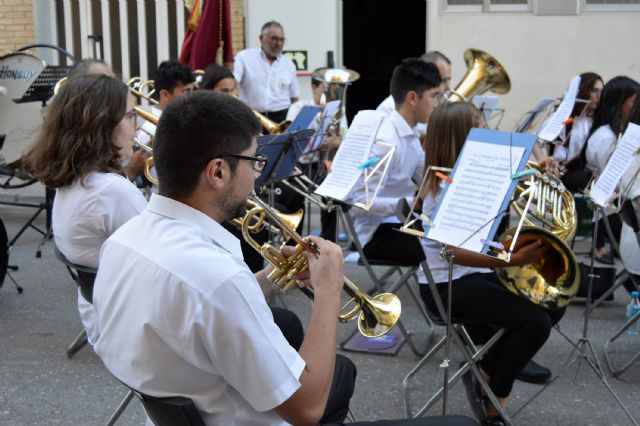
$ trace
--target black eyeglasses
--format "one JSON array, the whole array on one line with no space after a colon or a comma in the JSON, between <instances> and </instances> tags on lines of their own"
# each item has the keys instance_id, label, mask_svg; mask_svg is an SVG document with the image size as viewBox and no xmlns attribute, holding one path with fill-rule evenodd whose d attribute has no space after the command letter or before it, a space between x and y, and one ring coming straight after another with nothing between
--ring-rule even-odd
<instances>
[{"instance_id":1,"label":"black eyeglasses","mask_svg":"<svg viewBox=\"0 0 640 426\"><path fill-rule=\"evenodd\" d=\"M252 162L252 166L255 171L259 173L262 173L268 163L268 157L263 155L253 156L246 156L238 154L222 154L221 157L227 156L245 160Z\"/></svg>"}]
</instances>

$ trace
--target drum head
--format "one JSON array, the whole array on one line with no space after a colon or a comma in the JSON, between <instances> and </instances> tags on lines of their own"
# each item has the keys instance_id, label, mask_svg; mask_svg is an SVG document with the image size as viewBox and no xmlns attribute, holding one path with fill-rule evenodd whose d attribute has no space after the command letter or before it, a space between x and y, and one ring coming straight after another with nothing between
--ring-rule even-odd
<instances>
[{"instance_id":1,"label":"drum head","mask_svg":"<svg viewBox=\"0 0 640 426\"><path fill-rule=\"evenodd\" d=\"M7 94L5 95L11 99L20 99L31 85L45 68L46 63L32 54L21 52L14 52L0 57L0 86L7 88Z\"/></svg>"}]
</instances>

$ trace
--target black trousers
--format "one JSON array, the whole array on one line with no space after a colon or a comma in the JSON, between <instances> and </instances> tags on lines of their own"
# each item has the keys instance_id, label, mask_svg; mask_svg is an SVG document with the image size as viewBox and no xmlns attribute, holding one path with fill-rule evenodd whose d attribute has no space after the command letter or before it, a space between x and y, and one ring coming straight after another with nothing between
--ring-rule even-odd
<instances>
[{"instance_id":1,"label":"black trousers","mask_svg":"<svg viewBox=\"0 0 640 426\"><path fill-rule=\"evenodd\" d=\"M288 108L286 109L277 111L261 112L262 114L268 118L276 123L279 123L285 120L288 112Z\"/></svg>"},{"instance_id":2,"label":"black trousers","mask_svg":"<svg viewBox=\"0 0 640 426\"><path fill-rule=\"evenodd\" d=\"M402 225L398 223L383 223L378 226L372 238L363 248L364 255L369 261L380 260L391 262L396 262L402 265L417 265L426 258L419 239L414 236L406 234L397 230Z\"/></svg>"},{"instance_id":3,"label":"black trousers","mask_svg":"<svg viewBox=\"0 0 640 426\"><path fill-rule=\"evenodd\" d=\"M489 384L493 392L499 397L508 397L517 376L527 363L538 351L548 339L552 327L560 320L564 313L564 309L554 311L546 310L517 295L510 292L499 283L494 273L474 273L452 281L452 317L466 326L475 342L484 340L501 328L505 328L506 332L485 355L479 364L492 378ZM421 297L431 312L438 312L428 285L420 285ZM438 284L438 290L446 307L447 293L447 284Z\"/></svg>"},{"instance_id":4,"label":"black trousers","mask_svg":"<svg viewBox=\"0 0 640 426\"><path fill-rule=\"evenodd\" d=\"M611 227L612 233L617 242L619 243L622 226L622 222L618 213L613 213L615 214L608 215L607 218ZM596 248L602 248L605 244L605 240L608 242L609 238L604 221L604 218L601 217L598 222L598 231L596 237Z\"/></svg>"},{"instance_id":5,"label":"black trousers","mask_svg":"<svg viewBox=\"0 0 640 426\"><path fill-rule=\"evenodd\" d=\"M351 360L343 356L338 354L336 360L332 384L326 408L321 421L322 424L329 423L341 423L347 417L350 401L355 389L355 381L357 373L357 369ZM304 331L301 323L296 314L286 309L275 307L271 308L275 323L279 327L288 343L298 352L304 339Z\"/></svg>"}]
</instances>

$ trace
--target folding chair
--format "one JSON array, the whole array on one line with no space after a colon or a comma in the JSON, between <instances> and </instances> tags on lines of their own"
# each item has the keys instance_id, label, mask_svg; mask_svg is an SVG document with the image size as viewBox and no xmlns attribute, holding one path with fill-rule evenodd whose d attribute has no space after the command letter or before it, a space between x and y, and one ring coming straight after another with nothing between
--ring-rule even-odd
<instances>
[{"instance_id":1,"label":"folding chair","mask_svg":"<svg viewBox=\"0 0 640 426\"><path fill-rule=\"evenodd\" d=\"M615 366L610 356L609 351L610 346L633 325L640 320L640 313L638 313L627 320L617 332L609 339L604 343L603 348L604 357L608 367L614 377L617 377L626 371L636 361L640 358L640 350L619 368ZM635 212L632 200L628 200L623 203L620 215L623 221L632 229L638 240L638 245L640 248L640 224L637 216ZM612 291L629 279L633 282L634 286L638 289L640 284L640 280L638 276L632 274L625 270L621 274L621 278L616 280L616 284L608 291Z\"/></svg>"},{"instance_id":2,"label":"folding chair","mask_svg":"<svg viewBox=\"0 0 640 426\"><path fill-rule=\"evenodd\" d=\"M66 267L75 283L77 284L83 297L90 303L92 303L93 286L97 272L97 269L75 264L68 260L54 243L54 251L56 256ZM84 327L81 332L68 347L66 351L67 356L70 358L87 344L87 336Z\"/></svg>"},{"instance_id":3,"label":"folding chair","mask_svg":"<svg viewBox=\"0 0 640 426\"><path fill-rule=\"evenodd\" d=\"M489 386L483 378L476 364L482 357L499 339L505 333L505 329L498 330L481 348L477 348L462 323L453 318L450 330L450 336L444 336L418 362L403 379L401 387L401 396L403 407L403 413L405 417L418 417L422 415L444 396L445 386L448 389L460 380L465 373L470 369L493 404L497 408L505 423L510 424L510 420L507 414L500 407L495 396ZM412 414L409 407L408 389L410 380L446 343L447 338L452 339L464 357L465 361L459 369L449 376L447 381L419 410ZM436 304L438 312L431 312L428 308L426 311L432 322L445 327L447 315L444 305L430 271L427 261L423 261L422 266L432 295Z\"/></svg>"},{"instance_id":4,"label":"folding chair","mask_svg":"<svg viewBox=\"0 0 640 426\"><path fill-rule=\"evenodd\" d=\"M417 273L421 265L396 262L379 259L369 259L364 255L363 248L357 236L353 219L350 214L348 205L341 204L338 211L341 219L359 255L359 259L358 263L364 267L374 284L375 291L383 291L386 280L395 274L400 276L385 290L394 294L404 286L405 286L415 303L430 330L430 333L425 342L424 348L418 348L412 336L412 332L408 331L400 319L398 321L398 327L413 353L417 356L421 356L425 354L431 342L433 334L433 327L425 308L419 296L416 291L411 285L411 279L418 284ZM374 266L385 267L386 271L380 276L373 269Z\"/></svg>"},{"instance_id":5,"label":"folding chair","mask_svg":"<svg viewBox=\"0 0 640 426\"><path fill-rule=\"evenodd\" d=\"M144 394L131 388L131 393L137 397L142 403L147 414L153 423L157 426L204 426L205 424L200 413L194 403L190 398L182 397L155 397Z\"/></svg>"}]
</instances>

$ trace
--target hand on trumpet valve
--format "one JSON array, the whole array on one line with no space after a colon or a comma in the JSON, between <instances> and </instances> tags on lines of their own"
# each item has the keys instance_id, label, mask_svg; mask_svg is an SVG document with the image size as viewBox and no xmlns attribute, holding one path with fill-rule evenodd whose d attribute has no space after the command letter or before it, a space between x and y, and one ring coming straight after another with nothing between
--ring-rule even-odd
<instances>
[{"instance_id":1,"label":"hand on trumpet valve","mask_svg":"<svg viewBox=\"0 0 640 426\"><path fill-rule=\"evenodd\" d=\"M313 286L316 298L322 295L339 295L342 291L344 282L343 278L344 260L342 249L337 245L331 242L315 236L310 236L306 238L315 250L303 252L303 256L307 259L310 276L310 282Z\"/></svg>"},{"instance_id":2,"label":"hand on trumpet valve","mask_svg":"<svg viewBox=\"0 0 640 426\"><path fill-rule=\"evenodd\" d=\"M126 168L125 172L128 178L133 181L136 177L143 173L144 167L146 160L152 155L146 151L142 149L138 149L134 150L133 154Z\"/></svg>"},{"instance_id":3,"label":"hand on trumpet valve","mask_svg":"<svg viewBox=\"0 0 640 426\"><path fill-rule=\"evenodd\" d=\"M302 271L298 272L293 276L296 280L298 287L303 288L311 285L311 275L309 270L310 269L306 268ZM296 247L291 246L287 245L283 245L280 249L282 255L286 258L293 256L297 253ZM268 268L272 269L271 264Z\"/></svg>"}]
</instances>

